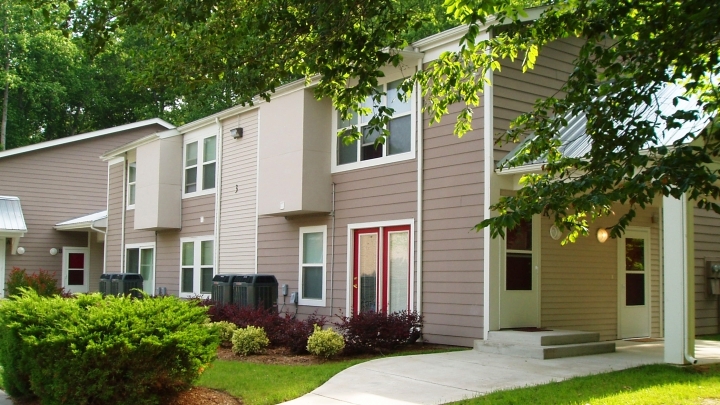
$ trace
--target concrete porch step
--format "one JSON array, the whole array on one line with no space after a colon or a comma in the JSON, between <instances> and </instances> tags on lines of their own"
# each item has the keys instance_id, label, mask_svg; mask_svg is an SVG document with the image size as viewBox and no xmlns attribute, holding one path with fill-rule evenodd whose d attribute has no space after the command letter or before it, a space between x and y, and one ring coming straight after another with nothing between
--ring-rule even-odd
<instances>
[{"instance_id":1,"label":"concrete porch step","mask_svg":"<svg viewBox=\"0 0 720 405\"><path fill-rule=\"evenodd\" d=\"M481 352L508 355L518 357L541 359L551 359L589 355L608 353L615 352L615 342L594 342L575 344L551 345L539 346L541 345L528 345L479 340L475 341L474 349Z\"/></svg>"},{"instance_id":2,"label":"concrete porch step","mask_svg":"<svg viewBox=\"0 0 720 405\"><path fill-rule=\"evenodd\" d=\"M588 332L569 330L504 330L489 332L487 340L475 340L474 349L481 352L539 359L549 359L608 353L615 352L615 342L599 342L599 334L594 332Z\"/></svg>"},{"instance_id":3,"label":"concrete porch step","mask_svg":"<svg viewBox=\"0 0 720 405\"><path fill-rule=\"evenodd\" d=\"M508 330L503 330L499 331L493 331L489 332L488 341L493 341L525 345L550 346L598 342L600 337L599 333L570 330L542 330L536 331Z\"/></svg>"}]
</instances>

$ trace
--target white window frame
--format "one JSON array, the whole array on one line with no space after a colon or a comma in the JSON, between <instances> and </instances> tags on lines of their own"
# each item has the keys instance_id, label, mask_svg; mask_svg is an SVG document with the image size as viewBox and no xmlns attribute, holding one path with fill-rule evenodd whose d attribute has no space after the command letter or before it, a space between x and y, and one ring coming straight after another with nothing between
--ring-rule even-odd
<instances>
[{"instance_id":1,"label":"white window frame","mask_svg":"<svg viewBox=\"0 0 720 405\"><path fill-rule=\"evenodd\" d=\"M128 163L127 168L127 193L126 210L135 210L135 204L137 197L137 165L135 161ZM135 181L130 182L130 171L131 167L135 167ZM130 201L131 192L130 191L131 187L133 187L135 191L134 198L135 201Z\"/></svg>"},{"instance_id":2,"label":"white window frame","mask_svg":"<svg viewBox=\"0 0 720 405\"><path fill-rule=\"evenodd\" d=\"M298 285L298 305L314 306L318 306L322 307L326 306L327 271L327 226L325 225L320 226L300 227L299 230L299 252ZM321 299L303 299L303 267L308 266L316 267L321 264L322 266L322 295ZM322 255L322 263L303 263L304 235L307 233L322 233L322 246L323 250Z\"/></svg>"},{"instance_id":3,"label":"white window frame","mask_svg":"<svg viewBox=\"0 0 720 405\"><path fill-rule=\"evenodd\" d=\"M331 172L335 173L381 165L414 159L416 156L416 138L417 104L416 95L417 91L414 91L408 101L410 104L410 113L401 113L393 116L393 118L397 118L409 115L411 123L410 136L410 151L392 155L387 155L386 148L386 144L380 145L384 151L382 157L366 160L360 160L361 154L361 145L358 146L358 161L352 163L338 164L338 142L341 142L338 136L338 114L337 110L333 108L332 117L332 145ZM387 84L403 79L402 77L393 77L388 80L379 84L385 93L387 93ZM382 105L387 105L387 95L382 95ZM362 126L358 117L357 129L362 133ZM361 144L361 139L358 143Z\"/></svg>"},{"instance_id":4,"label":"white window frame","mask_svg":"<svg viewBox=\"0 0 720 405\"><path fill-rule=\"evenodd\" d=\"M152 286L151 290L148 294L154 294L156 286L156 280L157 274L156 270L157 256L157 251L155 242L148 242L144 243L138 243L126 244L124 252L122 273L127 273L127 253L129 249L139 249L140 251L144 249L152 249L153 253L152 274L153 272ZM141 253L139 251L138 263L141 267ZM141 274L141 270L139 267L137 274Z\"/></svg>"},{"instance_id":5,"label":"white window frame","mask_svg":"<svg viewBox=\"0 0 720 405\"><path fill-rule=\"evenodd\" d=\"M213 235L209 236L191 237L185 237L180 239L180 247L179 276L178 290L180 298L189 298L200 297L204 299L212 298L210 293L201 293L200 287L201 285L201 269L209 266L203 266L201 263L201 242L208 241L213 241L213 252L212 256L213 260L213 276L217 274L217 265L216 258L217 244ZM193 292L182 292L182 284L183 280L182 273L183 268L188 266L183 266L182 260L183 250L183 244L193 242L194 256L194 262L192 266L193 270Z\"/></svg>"},{"instance_id":6,"label":"white window frame","mask_svg":"<svg viewBox=\"0 0 720 405\"><path fill-rule=\"evenodd\" d=\"M207 128L185 136L183 143L182 166L182 197L186 198L214 194L218 185L218 169L219 141L216 129L218 128L214 125ZM196 180L196 191L192 192L186 192L186 169L187 149L188 145L197 142ZM214 187L206 190L202 190L202 185L204 166L210 163L215 163L215 178ZM211 137L215 137L215 160L206 162L203 161L204 149L204 140Z\"/></svg>"}]
</instances>

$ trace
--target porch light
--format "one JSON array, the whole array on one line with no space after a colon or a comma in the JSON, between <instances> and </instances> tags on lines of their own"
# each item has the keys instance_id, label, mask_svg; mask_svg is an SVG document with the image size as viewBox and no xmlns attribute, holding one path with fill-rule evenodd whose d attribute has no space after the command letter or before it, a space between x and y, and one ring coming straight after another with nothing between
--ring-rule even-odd
<instances>
[{"instance_id":1,"label":"porch light","mask_svg":"<svg viewBox=\"0 0 720 405\"><path fill-rule=\"evenodd\" d=\"M602 243L606 242L609 237L609 233L608 233L607 229L603 228L599 228L596 235L599 242Z\"/></svg>"},{"instance_id":2,"label":"porch light","mask_svg":"<svg viewBox=\"0 0 720 405\"><path fill-rule=\"evenodd\" d=\"M22 255L25 253L25 248L23 247L18 247L16 250L17 254Z\"/></svg>"},{"instance_id":3,"label":"porch light","mask_svg":"<svg viewBox=\"0 0 720 405\"><path fill-rule=\"evenodd\" d=\"M54 256L58 254L58 249L56 248L51 248L49 251L50 255Z\"/></svg>"},{"instance_id":4,"label":"porch light","mask_svg":"<svg viewBox=\"0 0 720 405\"><path fill-rule=\"evenodd\" d=\"M243 137L243 128L241 127L237 127L239 128L234 128L230 129L230 133L233 139L239 139Z\"/></svg>"}]
</instances>

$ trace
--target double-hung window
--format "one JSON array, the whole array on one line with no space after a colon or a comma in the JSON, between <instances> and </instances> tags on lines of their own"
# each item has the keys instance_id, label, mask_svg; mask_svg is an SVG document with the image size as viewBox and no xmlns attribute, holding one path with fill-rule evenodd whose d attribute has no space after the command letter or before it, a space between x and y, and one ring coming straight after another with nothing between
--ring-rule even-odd
<instances>
[{"instance_id":1,"label":"double-hung window","mask_svg":"<svg viewBox=\"0 0 720 405\"><path fill-rule=\"evenodd\" d=\"M129 163L127 177L128 181L127 204L127 209L133 209L135 204L136 190L136 162L131 162L133 163Z\"/></svg>"},{"instance_id":2,"label":"double-hung window","mask_svg":"<svg viewBox=\"0 0 720 405\"><path fill-rule=\"evenodd\" d=\"M325 306L326 276L326 254L327 226L315 226L313 227L304 227L300 228L300 245L299 254L300 258L299 269L299 305L321 306Z\"/></svg>"},{"instance_id":3,"label":"double-hung window","mask_svg":"<svg viewBox=\"0 0 720 405\"><path fill-rule=\"evenodd\" d=\"M185 143L184 164L184 194L201 193L205 191L210 191L215 189L216 175L216 157L217 153L216 146L216 136L210 136L194 141Z\"/></svg>"},{"instance_id":4,"label":"double-hung window","mask_svg":"<svg viewBox=\"0 0 720 405\"><path fill-rule=\"evenodd\" d=\"M372 98L368 97L362 106L371 109L374 114L379 106L385 106L394 110L387 128L389 135L385 142L376 146L375 142L381 134L377 131L371 130L368 124L373 115L361 115L354 113L351 121L342 121L339 111L336 113L335 126L337 133L342 133L351 129L354 124L362 135L360 139L348 144L344 140L342 136L335 136L334 143L336 147L336 158L333 165L335 171L346 170L409 159L414 157L414 142L413 105L411 99L403 101L400 97L402 80L397 80L383 85L376 90L386 92L381 100L380 105L376 105Z\"/></svg>"},{"instance_id":5,"label":"double-hung window","mask_svg":"<svg viewBox=\"0 0 720 405\"><path fill-rule=\"evenodd\" d=\"M141 274L143 278L143 290L147 293L152 295L154 292L155 265L154 254L155 246L153 242L149 244L130 244L126 245L125 273Z\"/></svg>"},{"instance_id":6,"label":"double-hung window","mask_svg":"<svg viewBox=\"0 0 720 405\"><path fill-rule=\"evenodd\" d=\"M214 240L212 236L209 237L187 238L181 238L181 257L180 280L180 297L190 297L201 296L210 297L212 286L212 280L214 273Z\"/></svg>"}]
</instances>

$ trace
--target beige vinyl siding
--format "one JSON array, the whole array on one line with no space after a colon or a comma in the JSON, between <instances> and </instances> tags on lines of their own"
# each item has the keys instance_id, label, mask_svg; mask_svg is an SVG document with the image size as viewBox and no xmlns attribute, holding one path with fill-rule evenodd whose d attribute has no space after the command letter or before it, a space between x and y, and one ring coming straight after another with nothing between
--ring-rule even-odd
<instances>
[{"instance_id":1,"label":"beige vinyl siding","mask_svg":"<svg viewBox=\"0 0 720 405\"><path fill-rule=\"evenodd\" d=\"M254 110L226 120L222 122L223 129L222 174L218 228L219 239L218 244L219 258L218 273L255 273L255 259L257 211L256 207L257 195L258 110ZM243 139L235 140L230 134L230 128L242 127L244 131Z\"/></svg>"},{"instance_id":2,"label":"beige vinyl siding","mask_svg":"<svg viewBox=\"0 0 720 405\"><path fill-rule=\"evenodd\" d=\"M56 273L59 280L62 263L62 254L52 256L48 253L51 247L60 248L64 246L87 247L87 232L56 231L53 227L57 223L107 209L108 164L98 158L105 152L165 128L155 124L144 127L10 156L0 159L0 194L20 197L28 232L19 242L26 250L25 255L8 255L6 259L6 275L15 266L26 269L31 272L41 268Z\"/></svg>"},{"instance_id":3,"label":"beige vinyl siding","mask_svg":"<svg viewBox=\"0 0 720 405\"><path fill-rule=\"evenodd\" d=\"M179 294L180 274L180 259L181 255L180 246L180 231L165 231L157 233L156 254L156 271L155 275L156 279L155 283L156 287L166 287L168 295L176 296Z\"/></svg>"},{"instance_id":4,"label":"beige vinyl siding","mask_svg":"<svg viewBox=\"0 0 720 405\"><path fill-rule=\"evenodd\" d=\"M617 338L618 313L618 240L610 239L602 244L597 241L595 234L598 228L613 226L617 217L602 218L590 226L590 234L564 246L550 237L549 232L552 222L550 218L543 217L541 224L541 264L540 268L541 298L541 327L580 330L600 333L601 340L613 340ZM651 336L658 337L662 336L661 323L662 312L661 303L660 252L659 225L652 222L652 214L659 215L659 209L652 207L645 210L640 210L630 226L650 228L651 247L650 256L651 277L650 292L651 318ZM617 216L627 212L627 207L617 205L613 208Z\"/></svg>"},{"instance_id":5,"label":"beige vinyl siding","mask_svg":"<svg viewBox=\"0 0 720 405\"><path fill-rule=\"evenodd\" d=\"M551 43L542 48L534 69L522 73L521 58L512 63L508 60L503 61L502 70L493 73L494 108L494 134L501 133L509 129L509 124L521 114L531 111L536 100L552 96L560 96L558 90L563 86L574 67L572 63L583 43L580 39L570 38ZM515 148L517 144L495 145L495 161L502 159L511 150Z\"/></svg>"},{"instance_id":6,"label":"beige vinyl siding","mask_svg":"<svg viewBox=\"0 0 720 405\"><path fill-rule=\"evenodd\" d=\"M123 171L125 166L123 161L108 166L109 179L108 190L108 200L107 204L108 212L108 224L106 236L106 256L105 271L108 273L117 273L121 272L121 258L123 253L121 248L123 227L122 222L122 212L125 208L123 195Z\"/></svg>"},{"instance_id":7,"label":"beige vinyl siding","mask_svg":"<svg viewBox=\"0 0 720 405\"><path fill-rule=\"evenodd\" d=\"M92 292L99 291L99 287L100 275L103 274L104 258L104 242L98 241L98 234L93 232L91 233L85 233L87 238L89 237L90 252L89 263L89 291Z\"/></svg>"},{"instance_id":8,"label":"beige vinyl siding","mask_svg":"<svg viewBox=\"0 0 720 405\"><path fill-rule=\"evenodd\" d=\"M697 335L720 333L718 308L720 304L718 296L711 295L707 280L706 260L720 261L720 216L711 211L707 211L703 209L694 208L693 214L694 222L695 300L695 326Z\"/></svg>"},{"instance_id":9,"label":"beige vinyl siding","mask_svg":"<svg viewBox=\"0 0 720 405\"><path fill-rule=\"evenodd\" d=\"M482 105L474 109L473 130L460 138L453 135L454 116L461 107L453 106L450 112L441 122L430 125L429 116L424 119L424 145L423 262L423 294L424 338L435 343L468 346L472 346L473 340L483 338L483 235L471 229L483 219L484 173L483 109Z\"/></svg>"},{"instance_id":10,"label":"beige vinyl siding","mask_svg":"<svg viewBox=\"0 0 720 405\"><path fill-rule=\"evenodd\" d=\"M215 194L211 194L202 196L182 199L182 229L180 232L180 237L206 236L212 236L214 233L215 213Z\"/></svg>"}]
</instances>

